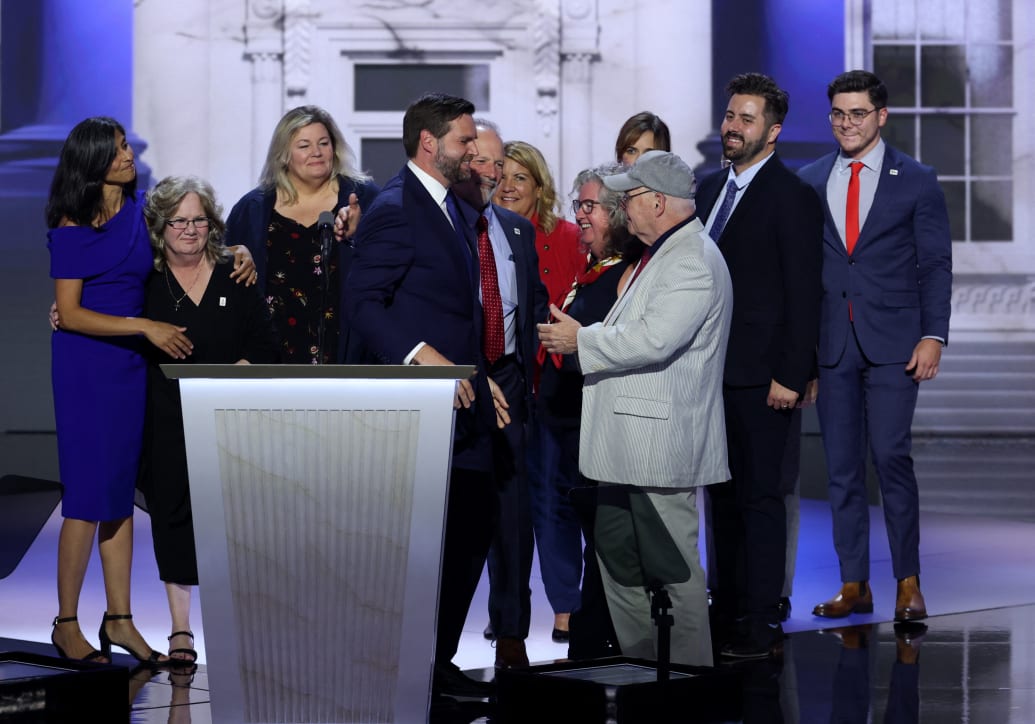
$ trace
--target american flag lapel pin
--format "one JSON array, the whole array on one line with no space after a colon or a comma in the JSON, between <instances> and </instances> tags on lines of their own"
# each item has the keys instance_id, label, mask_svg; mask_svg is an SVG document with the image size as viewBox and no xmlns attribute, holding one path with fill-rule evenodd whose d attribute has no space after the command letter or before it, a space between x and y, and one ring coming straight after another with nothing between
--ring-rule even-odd
<instances>
[{"instance_id":1,"label":"american flag lapel pin","mask_svg":"<svg viewBox=\"0 0 1035 724\"><path fill-rule=\"evenodd\" d=\"M893 176L897 176L899 172L898 169L893 168L889 170L889 175Z\"/></svg>"}]
</instances>

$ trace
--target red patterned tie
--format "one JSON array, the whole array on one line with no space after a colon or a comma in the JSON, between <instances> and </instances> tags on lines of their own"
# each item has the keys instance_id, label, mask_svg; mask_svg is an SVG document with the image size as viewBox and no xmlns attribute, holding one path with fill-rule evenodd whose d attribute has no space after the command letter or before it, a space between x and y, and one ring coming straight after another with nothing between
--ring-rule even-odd
<instances>
[{"instance_id":1,"label":"red patterned tie","mask_svg":"<svg viewBox=\"0 0 1035 724\"><path fill-rule=\"evenodd\" d=\"M477 222L479 266L484 323L483 338L483 351L490 364L495 362L503 355L505 344L502 303L493 249L488 234L488 221L483 214Z\"/></svg>"},{"instance_id":2,"label":"red patterned tie","mask_svg":"<svg viewBox=\"0 0 1035 724\"><path fill-rule=\"evenodd\" d=\"M846 247L848 255L852 255L860 231L859 216L859 200L860 186L859 175L863 166L862 162L852 162L850 166L851 170L851 177L849 181L847 197L845 230L846 234Z\"/></svg>"}]
</instances>

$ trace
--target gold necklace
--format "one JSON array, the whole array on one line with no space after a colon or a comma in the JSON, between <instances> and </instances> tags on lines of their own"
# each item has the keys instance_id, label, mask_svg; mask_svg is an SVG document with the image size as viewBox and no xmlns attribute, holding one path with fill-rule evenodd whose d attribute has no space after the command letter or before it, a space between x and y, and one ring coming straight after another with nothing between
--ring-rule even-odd
<instances>
[{"instance_id":1,"label":"gold necklace","mask_svg":"<svg viewBox=\"0 0 1035 724\"><path fill-rule=\"evenodd\" d=\"M200 273L204 267L203 259L199 264L194 278L189 286L185 289L184 294L177 298L171 288L171 284L169 280L169 267L167 262L165 266L165 278L168 291L174 303L174 311L179 312L181 303L185 299L200 277Z\"/></svg>"}]
</instances>

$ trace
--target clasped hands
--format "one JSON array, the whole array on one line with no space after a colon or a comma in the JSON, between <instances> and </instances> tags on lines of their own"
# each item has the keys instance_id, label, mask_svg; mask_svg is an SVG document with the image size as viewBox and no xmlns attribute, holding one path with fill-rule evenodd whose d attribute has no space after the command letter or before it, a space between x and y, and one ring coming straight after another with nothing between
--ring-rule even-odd
<instances>
[{"instance_id":1,"label":"clasped hands","mask_svg":"<svg viewBox=\"0 0 1035 724\"><path fill-rule=\"evenodd\" d=\"M488 377L488 382L495 409L497 426L501 430L512 421L509 415L509 404L502 390L492 378ZM431 345L425 344L413 357L413 363L421 365L444 366L453 366L454 363L437 351ZM470 408L475 399L475 392L472 378L458 380L454 400L454 409Z\"/></svg>"}]
</instances>

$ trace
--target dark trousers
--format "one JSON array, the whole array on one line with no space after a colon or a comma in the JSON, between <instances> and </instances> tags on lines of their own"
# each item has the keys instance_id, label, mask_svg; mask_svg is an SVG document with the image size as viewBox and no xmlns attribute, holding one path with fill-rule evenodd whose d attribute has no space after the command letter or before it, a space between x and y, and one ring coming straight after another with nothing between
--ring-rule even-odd
<instances>
[{"instance_id":1,"label":"dark trousers","mask_svg":"<svg viewBox=\"0 0 1035 724\"><path fill-rule=\"evenodd\" d=\"M514 356L508 356L491 368L488 374L502 390L508 402L511 423L494 434L493 453L499 516L488 558L488 567L490 588L488 605L490 622L497 637L526 638L529 630L531 607L530 578L534 554L534 542L527 466L526 423L528 416L524 393L525 385L521 367Z\"/></svg>"},{"instance_id":2,"label":"dark trousers","mask_svg":"<svg viewBox=\"0 0 1035 724\"><path fill-rule=\"evenodd\" d=\"M579 475L580 486L572 491L570 497L581 522L585 542L582 586L579 605L572 612L569 624L570 634L568 655L570 659L579 660L620 655L621 651L611 618L594 543L598 483Z\"/></svg>"},{"instance_id":3,"label":"dark trousers","mask_svg":"<svg viewBox=\"0 0 1035 724\"><path fill-rule=\"evenodd\" d=\"M866 444L868 440L879 482L894 574L897 580L919 574L919 510L918 487L911 456L911 426L918 394L918 383L905 373L904 362L876 366L866 359L853 334L849 336L843 356L835 367L820 367L820 394L817 405L827 463L835 545L840 563L842 581L862 581L870 578L869 539L869 509L866 492Z\"/></svg>"},{"instance_id":4,"label":"dark trousers","mask_svg":"<svg viewBox=\"0 0 1035 724\"><path fill-rule=\"evenodd\" d=\"M768 385L761 387L723 389L729 463L732 479L728 482L707 487L711 505L717 590L712 593L717 613L738 616L748 615L753 621L767 623L779 622L777 607L782 592L786 550L786 516L782 478L783 461L794 410L774 410L765 404L769 389Z\"/></svg>"},{"instance_id":5,"label":"dark trousers","mask_svg":"<svg viewBox=\"0 0 1035 724\"><path fill-rule=\"evenodd\" d=\"M479 583L492 537L498 502L490 473L454 468L451 472L446 517L446 526L439 597L439 609L436 644L436 662L443 665L455 656L472 599Z\"/></svg>"},{"instance_id":6,"label":"dark trousers","mask_svg":"<svg viewBox=\"0 0 1035 724\"><path fill-rule=\"evenodd\" d=\"M582 532L579 518L569 497L570 490L580 484L578 461L580 436L578 427L555 426L538 421L532 427L530 456L536 472L529 477L532 490L532 510L536 544L545 593L554 613L570 613L579 606L583 551Z\"/></svg>"}]
</instances>

